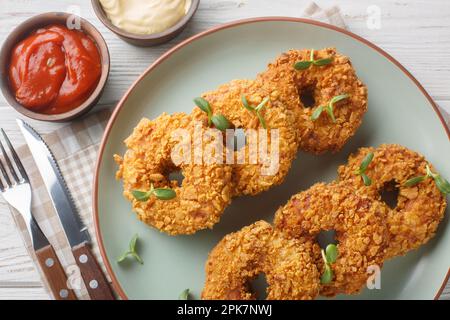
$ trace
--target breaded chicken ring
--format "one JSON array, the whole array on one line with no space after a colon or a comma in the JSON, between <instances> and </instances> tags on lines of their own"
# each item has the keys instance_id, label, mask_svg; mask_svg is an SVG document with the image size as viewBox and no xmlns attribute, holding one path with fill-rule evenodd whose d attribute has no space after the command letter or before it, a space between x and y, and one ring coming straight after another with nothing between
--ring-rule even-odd
<instances>
[{"instance_id":1,"label":"breaded chicken ring","mask_svg":"<svg viewBox=\"0 0 450 320\"><path fill-rule=\"evenodd\" d=\"M360 291L370 275L367 268L374 265L381 267L385 257L385 252L388 245L387 241L386 210L385 206L370 197L357 195L353 189L341 184L330 184L318 183L307 190L293 196L286 205L282 207L275 213L274 228L283 233L286 237L297 239L304 243L315 242L321 231L334 230L336 235L338 255L336 261L330 266L334 275L331 282L321 285L320 295L331 296L341 293L346 294L354 294ZM317 250L318 244L316 244L314 260L321 274L325 273L325 266L320 256L320 250Z\"/></svg>"},{"instance_id":2,"label":"breaded chicken ring","mask_svg":"<svg viewBox=\"0 0 450 320\"><path fill-rule=\"evenodd\" d=\"M123 179L125 197L132 202L133 209L137 214L140 220L154 227L171 235L184 234L191 234L199 230L212 227L219 219L225 207L230 203L231 195L231 167L225 164L208 164L191 161L183 162L177 167L172 160L171 151L181 141L172 134L176 129L186 129L191 135L194 127L191 117L182 113L168 115L164 113L154 120L142 119L131 135L124 141L128 149L123 158L116 155L115 158L120 166L116 177ZM174 198L167 200L161 199L152 194L144 199L137 199L133 193L136 189L141 192L148 192L153 186L155 188L170 188L177 194ZM169 179L169 173L180 170L184 177L180 186L177 181Z\"/></svg>"},{"instance_id":3,"label":"breaded chicken ring","mask_svg":"<svg viewBox=\"0 0 450 320\"><path fill-rule=\"evenodd\" d=\"M365 86L358 78L348 57L340 54L332 47L320 50L314 51L311 57L311 50L291 50L280 55L273 63L269 64L267 71L259 76L267 78L264 73L277 74L280 79L293 79L299 100L296 104L300 106L300 118L295 123L299 131L300 147L303 151L319 154L329 151L335 152L341 149L348 139L352 137L361 124L363 116L367 110L367 90ZM343 95L348 96L333 104L332 117L326 108L334 98Z\"/></svg>"},{"instance_id":4,"label":"breaded chicken ring","mask_svg":"<svg viewBox=\"0 0 450 320\"><path fill-rule=\"evenodd\" d=\"M201 299L221 299L244 300L257 299L251 289L250 281L255 278L261 273L265 273L268 285L267 290L267 299L314 299L319 293L319 275L316 267L312 262L308 247L293 239L286 239L279 232L275 232L270 224L264 221L259 221L249 226L245 227L239 231L225 236L210 253L206 265L206 280Z\"/></svg>"},{"instance_id":5,"label":"breaded chicken ring","mask_svg":"<svg viewBox=\"0 0 450 320\"><path fill-rule=\"evenodd\" d=\"M433 179L429 178L412 186L405 185L406 181L412 178L427 175L427 164L433 172L433 168L423 156L402 146L393 144L385 144L375 148L362 148L350 157L347 165L340 166L338 170L340 180L351 185L361 193L375 199L381 199L381 191L386 188L398 187L398 193L397 204L395 208L390 208L386 205L388 211L387 220L390 236L387 258L404 254L410 250L415 249L433 237L440 222L443 218L446 206L446 200L437 187ZM371 179L371 185L366 186L360 176L356 174L363 160L369 153L373 153L373 158L364 173Z\"/></svg>"},{"instance_id":6,"label":"breaded chicken ring","mask_svg":"<svg viewBox=\"0 0 450 320\"><path fill-rule=\"evenodd\" d=\"M281 183L289 171L291 164L297 153L298 147L295 125L297 117L294 112L299 110L285 107L288 98L282 88L278 88L269 84L251 80L234 80L226 84L222 85L213 91L204 93L202 97L208 102L214 114L221 114L225 116L235 129L251 130L255 133L252 139L246 131L247 140L245 146L234 152L231 157L233 164L233 196L244 195L254 195L266 190L273 186ZM200 108L195 108L192 113L194 119L201 120L206 124L208 117ZM265 100L259 116L253 111L246 108L243 102L244 96L249 106L256 107ZM259 153L262 145L267 145L267 149L262 158ZM262 139L267 136L267 144ZM250 147L251 140L254 147ZM271 139L278 136L276 140Z\"/></svg>"}]
</instances>

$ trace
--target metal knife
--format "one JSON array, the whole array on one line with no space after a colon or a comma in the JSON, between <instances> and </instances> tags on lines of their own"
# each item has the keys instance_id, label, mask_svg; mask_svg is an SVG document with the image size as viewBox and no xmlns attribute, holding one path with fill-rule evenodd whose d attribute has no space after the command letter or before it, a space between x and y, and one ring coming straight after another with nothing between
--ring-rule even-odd
<instances>
[{"instance_id":1,"label":"metal knife","mask_svg":"<svg viewBox=\"0 0 450 320\"><path fill-rule=\"evenodd\" d=\"M38 168L51 199L53 206L59 217L70 245L83 279L91 299L98 300L114 300L115 296L106 278L92 252L90 246L91 240L87 228L81 220L57 163L52 153L40 135L29 125L18 118L17 122Z\"/></svg>"}]
</instances>

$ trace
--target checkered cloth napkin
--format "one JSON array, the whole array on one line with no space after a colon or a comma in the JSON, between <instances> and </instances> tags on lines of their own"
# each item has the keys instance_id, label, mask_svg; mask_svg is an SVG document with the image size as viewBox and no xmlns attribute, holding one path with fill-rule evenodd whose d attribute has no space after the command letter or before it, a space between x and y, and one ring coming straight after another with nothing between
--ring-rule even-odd
<instances>
[{"instance_id":1,"label":"checkered cloth napkin","mask_svg":"<svg viewBox=\"0 0 450 320\"><path fill-rule=\"evenodd\" d=\"M91 202L91 194L93 174L99 145L105 127L110 115L110 110L104 110L74 122L49 134L43 136L54 155L58 163L82 220L88 228L92 241L93 252L105 272L95 237L93 222ZM29 176L32 187L32 211L38 223L54 248L58 257L68 276L70 284L79 299L90 299L87 291L77 272L75 261L69 244L41 177L27 146L23 145L16 150ZM35 257L25 223L19 213L10 208L17 225L22 234L23 239L50 296L51 292Z\"/></svg>"},{"instance_id":2,"label":"checkered cloth napkin","mask_svg":"<svg viewBox=\"0 0 450 320\"><path fill-rule=\"evenodd\" d=\"M93 222L91 202L91 193L93 174L98 148L105 126L110 115L109 110L104 110L69 125L43 137L53 152L83 220L88 227L92 240L93 251L105 271L99 252L93 228ZM47 192L31 156L27 146L22 146L17 150L27 169L33 189L33 195L32 210L39 224L53 246L70 279L71 274L70 270L74 270L75 262L66 237L51 203ZM311 2L304 11L303 16L335 25L343 28L347 28L340 11L337 5L327 9L320 8L316 3ZM16 222L23 235L31 256L37 261L31 249L31 244L24 222L18 213L11 209ZM89 299L89 295L81 280L71 285L79 299ZM35 263L50 296L50 291L38 263Z\"/></svg>"}]
</instances>

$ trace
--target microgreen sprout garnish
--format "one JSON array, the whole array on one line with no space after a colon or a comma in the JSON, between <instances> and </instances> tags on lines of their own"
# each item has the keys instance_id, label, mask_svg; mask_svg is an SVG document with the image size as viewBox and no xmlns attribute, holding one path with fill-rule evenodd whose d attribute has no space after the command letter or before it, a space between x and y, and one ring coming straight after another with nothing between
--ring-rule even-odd
<instances>
[{"instance_id":1,"label":"microgreen sprout garnish","mask_svg":"<svg viewBox=\"0 0 450 320\"><path fill-rule=\"evenodd\" d=\"M294 64L294 68L297 70L304 70L308 69L311 65L320 66L324 66L330 64L332 61L332 57L328 57L326 58L314 60L314 49L311 49L310 54L310 60L299 61Z\"/></svg>"},{"instance_id":2,"label":"microgreen sprout garnish","mask_svg":"<svg viewBox=\"0 0 450 320\"><path fill-rule=\"evenodd\" d=\"M187 289L183 290L180 294L178 298L178 300L189 300L190 290L191 289Z\"/></svg>"},{"instance_id":3,"label":"microgreen sprout garnish","mask_svg":"<svg viewBox=\"0 0 450 320\"><path fill-rule=\"evenodd\" d=\"M244 107L248 110L255 113L257 116L260 122L262 127L265 129L267 129L266 123L264 118L262 114L261 115L261 110L266 106L268 101L269 101L269 97L264 98L261 103L259 103L256 107L249 104L245 96L243 95L242 94L241 100Z\"/></svg>"},{"instance_id":4,"label":"microgreen sprout garnish","mask_svg":"<svg viewBox=\"0 0 450 320\"><path fill-rule=\"evenodd\" d=\"M133 257L135 260L141 264L144 264L143 260L141 258L136 251L136 245L138 238L138 234L135 234L131 240L129 244L129 247L128 251L127 251L117 259L117 262L120 263L124 261L127 257Z\"/></svg>"},{"instance_id":5,"label":"microgreen sprout garnish","mask_svg":"<svg viewBox=\"0 0 450 320\"><path fill-rule=\"evenodd\" d=\"M201 109L201 110L207 114L208 118L208 126L212 125L211 124L212 110L208 101L201 97L198 97L194 99L194 101L195 105Z\"/></svg>"},{"instance_id":6,"label":"microgreen sprout garnish","mask_svg":"<svg viewBox=\"0 0 450 320\"><path fill-rule=\"evenodd\" d=\"M321 283L323 284L327 284L331 282L334 276L333 272L331 268L331 264L335 263L337 259L338 255L338 250L336 245L334 244L328 244L325 250L321 249L322 258L324 262L325 266L325 270L321 276Z\"/></svg>"},{"instance_id":7,"label":"microgreen sprout garnish","mask_svg":"<svg viewBox=\"0 0 450 320\"><path fill-rule=\"evenodd\" d=\"M372 181L368 176L367 177L366 171L369 165L373 159L374 158L374 154L375 153L371 152L367 154L362 161L359 168L355 173L358 175L360 175L363 181L364 185L369 186L371 185Z\"/></svg>"},{"instance_id":8,"label":"microgreen sprout garnish","mask_svg":"<svg viewBox=\"0 0 450 320\"><path fill-rule=\"evenodd\" d=\"M325 110L332 120L333 123L337 122L336 121L334 114L334 104L338 102L348 98L350 96L347 94L342 94L332 98L327 105L323 106L320 106L315 109L311 116L311 120L314 121L318 119L324 110Z\"/></svg>"},{"instance_id":9,"label":"microgreen sprout garnish","mask_svg":"<svg viewBox=\"0 0 450 320\"><path fill-rule=\"evenodd\" d=\"M227 118L224 115L220 114L216 114L218 115L213 115L211 118L211 120L215 127L221 131L225 131L227 129L231 127L230 123Z\"/></svg>"},{"instance_id":10,"label":"microgreen sprout garnish","mask_svg":"<svg viewBox=\"0 0 450 320\"><path fill-rule=\"evenodd\" d=\"M176 193L173 189L167 188L154 188L153 184L152 183L149 191L132 190L131 192L135 199L142 202L147 201L148 201L151 196L154 195L157 199L164 200L168 200L172 199L176 197Z\"/></svg>"},{"instance_id":11,"label":"microgreen sprout garnish","mask_svg":"<svg viewBox=\"0 0 450 320\"><path fill-rule=\"evenodd\" d=\"M232 126L231 125L227 118L224 115L220 114L213 115L212 109L208 101L201 97L198 97L194 99L194 103L204 112L207 114L208 120L208 126L211 126L212 123L218 130L224 131Z\"/></svg>"},{"instance_id":12,"label":"microgreen sprout garnish","mask_svg":"<svg viewBox=\"0 0 450 320\"><path fill-rule=\"evenodd\" d=\"M444 194L449 194L450 192L450 183L439 174L437 173L433 173L430 168L429 165L426 165L426 175L421 176L417 176L409 179L404 183L404 186L409 187L415 186L416 185L424 181L429 178L432 178L440 192Z\"/></svg>"}]
</instances>

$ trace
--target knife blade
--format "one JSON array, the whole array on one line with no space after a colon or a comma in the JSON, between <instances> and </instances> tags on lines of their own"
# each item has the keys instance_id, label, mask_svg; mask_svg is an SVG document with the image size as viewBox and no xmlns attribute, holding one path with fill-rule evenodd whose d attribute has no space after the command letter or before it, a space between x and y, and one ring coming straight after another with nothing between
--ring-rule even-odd
<instances>
[{"instance_id":1,"label":"knife blade","mask_svg":"<svg viewBox=\"0 0 450 320\"><path fill-rule=\"evenodd\" d=\"M29 125L18 118L17 122L33 157L43 180L45 186L50 196L52 204L59 218L68 240L85 284L89 294L92 299L107 300L115 299L112 291L106 278L92 252L90 246L91 240L87 228L81 220L76 207L65 182L57 162L48 146L39 134Z\"/></svg>"}]
</instances>

